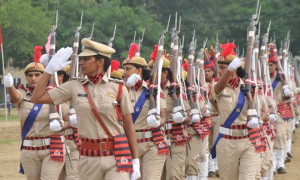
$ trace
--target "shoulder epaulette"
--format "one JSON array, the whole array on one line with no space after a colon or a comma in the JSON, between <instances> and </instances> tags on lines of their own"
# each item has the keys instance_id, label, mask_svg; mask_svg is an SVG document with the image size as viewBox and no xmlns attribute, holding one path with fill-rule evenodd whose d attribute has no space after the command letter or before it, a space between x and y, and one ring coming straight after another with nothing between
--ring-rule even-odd
<instances>
[{"instance_id":1,"label":"shoulder epaulette","mask_svg":"<svg viewBox=\"0 0 300 180\"><path fill-rule=\"evenodd\" d=\"M120 83L124 84L124 81L119 79L111 78L109 78L109 82Z\"/></svg>"}]
</instances>

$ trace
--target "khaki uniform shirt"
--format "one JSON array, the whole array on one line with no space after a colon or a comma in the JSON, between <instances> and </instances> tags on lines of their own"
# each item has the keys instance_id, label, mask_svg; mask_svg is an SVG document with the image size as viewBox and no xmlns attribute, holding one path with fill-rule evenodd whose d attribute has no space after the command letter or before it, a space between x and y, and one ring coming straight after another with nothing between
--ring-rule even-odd
<instances>
[{"instance_id":1,"label":"khaki uniform shirt","mask_svg":"<svg viewBox=\"0 0 300 180\"><path fill-rule=\"evenodd\" d=\"M58 132L50 131L49 127L49 123L50 105L48 104L43 104L41 109L36 118L31 128L27 134L26 137L47 137L54 134L63 134L63 132ZM21 128L22 130L26 119L31 111L31 110L34 105L33 103L29 102L30 99L32 95L30 91L22 90L24 89L19 89L18 91L20 92L22 97L21 101L16 103L16 104L18 108L19 118L21 124ZM66 106L62 104L62 114L63 116L69 113L66 110Z\"/></svg>"},{"instance_id":2,"label":"khaki uniform shirt","mask_svg":"<svg viewBox=\"0 0 300 180\"><path fill-rule=\"evenodd\" d=\"M149 99L147 99L144 104L142 109L134 124L134 126L136 130L143 129L149 129L152 128L148 126L146 121L148 114L150 103ZM129 94L131 102L131 108L133 109L136 103L144 89L147 88L148 90L148 87L145 81L143 81L142 85L143 86L136 91L132 86L129 90ZM160 108L162 109L166 109L166 103L165 99L160 98ZM128 105L129 107L129 102Z\"/></svg>"},{"instance_id":3,"label":"khaki uniform shirt","mask_svg":"<svg viewBox=\"0 0 300 180\"><path fill-rule=\"evenodd\" d=\"M284 97L283 92L282 83L279 79L279 81L276 86L275 89L273 89L274 98L277 104L282 103L280 102L284 102ZM271 78L271 81L273 84L273 80L274 82L276 75L275 77Z\"/></svg>"},{"instance_id":4,"label":"khaki uniform shirt","mask_svg":"<svg viewBox=\"0 0 300 180\"><path fill-rule=\"evenodd\" d=\"M108 136L105 132L100 124L94 115L89 104L88 97L84 90L82 83L87 83L88 88L93 100L96 107L97 112L99 113L102 120L108 130L113 136L124 133L123 128L118 121L116 112L113 103L116 100L119 89L119 83L109 82L109 81L106 75L104 75L101 81L95 85L87 79L85 82L80 82L76 80L69 81L63 84L59 87L48 91L49 94L55 105L68 101L70 101L76 112L78 123L78 133L79 137L84 138L96 139L103 138L107 138ZM132 107L129 106L130 102L127 89L123 86L121 99L120 104L121 109L123 115L127 115L133 112Z\"/></svg>"},{"instance_id":5,"label":"khaki uniform shirt","mask_svg":"<svg viewBox=\"0 0 300 180\"><path fill-rule=\"evenodd\" d=\"M226 120L236 106L240 92L240 86L245 83L240 79L240 83L236 89L235 90L231 87L227 85L226 87L219 95L215 93L215 90L214 90L216 83L213 84L212 89L212 94L214 98L217 102L218 110L220 118L220 125L223 125ZM243 108L241 112L234 122L233 121L232 125L237 125L246 124L247 122L247 112L248 102L246 96L245 99L245 103Z\"/></svg>"},{"instance_id":6,"label":"khaki uniform shirt","mask_svg":"<svg viewBox=\"0 0 300 180\"><path fill-rule=\"evenodd\" d=\"M173 98L168 94L170 85L171 85L169 81L168 81L166 85L162 90L164 94L166 100L167 112L167 121L173 121ZM185 106L185 111L189 111L191 109L189 104L188 104L187 100L183 100L184 108Z\"/></svg>"}]
</instances>

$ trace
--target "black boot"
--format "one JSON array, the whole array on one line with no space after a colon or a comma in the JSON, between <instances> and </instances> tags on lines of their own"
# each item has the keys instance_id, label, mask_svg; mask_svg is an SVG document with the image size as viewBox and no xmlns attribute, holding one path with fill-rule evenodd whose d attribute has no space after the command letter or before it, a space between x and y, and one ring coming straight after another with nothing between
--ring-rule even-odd
<instances>
[{"instance_id":1,"label":"black boot","mask_svg":"<svg viewBox=\"0 0 300 180\"><path fill-rule=\"evenodd\" d=\"M209 177L216 177L216 173L213 171L209 171L208 176Z\"/></svg>"},{"instance_id":2,"label":"black boot","mask_svg":"<svg viewBox=\"0 0 300 180\"><path fill-rule=\"evenodd\" d=\"M285 174L286 172L286 170L282 167L281 167L277 169L278 174Z\"/></svg>"}]
</instances>

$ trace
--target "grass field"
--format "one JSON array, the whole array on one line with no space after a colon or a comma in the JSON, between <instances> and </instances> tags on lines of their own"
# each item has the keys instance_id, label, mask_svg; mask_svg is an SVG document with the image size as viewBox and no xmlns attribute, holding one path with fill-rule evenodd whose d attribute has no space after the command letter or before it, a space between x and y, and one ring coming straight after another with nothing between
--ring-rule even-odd
<instances>
[{"instance_id":1,"label":"grass field","mask_svg":"<svg viewBox=\"0 0 300 180\"><path fill-rule=\"evenodd\" d=\"M17 108L12 108L11 111L10 116L7 116L7 121L9 122L13 122L18 121L18 113ZM4 122L6 121L6 117L5 116L6 112L4 108L1 108L0 111L0 122Z\"/></svg>"}]
</instances>

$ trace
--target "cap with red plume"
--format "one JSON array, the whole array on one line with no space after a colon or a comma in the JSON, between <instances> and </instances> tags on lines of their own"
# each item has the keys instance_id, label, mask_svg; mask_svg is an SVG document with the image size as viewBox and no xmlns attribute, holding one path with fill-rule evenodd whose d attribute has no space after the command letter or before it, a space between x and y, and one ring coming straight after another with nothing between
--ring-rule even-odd
<instances>
[{"instance_id":1,"label":"cap with red plume","mask_svg":"<svg viewBox=\"0 0 300 180\"><path fill-rule=\"evenodd\" d=\"M138 44L136 43L132 43L129 50L128 54L129 62L132 58L133 57L134 57L138 50Z\"/></svg>"},{"instance_id":2,"label":"cap with red plume","mask_svg":"<svg viewBox=\"0 0 300 180\"><path fill-rule=\"evenodd\" d=\"M37 64L38 63L40 62L40 58L42 55L41 51L43 48L43 46L35 46L34 49L34 60Z\"/></svg>"},{"instance_id":3,"label":"cap with red plume","mask_svg":"<svg viewBox=\"0 0 300 180\"><path fill-rule=\"evenodd\" d=\"M150 59L154 62L155 62L158 50L158 45L154 45L154 48L150 55Z\"/></svg>"},{"instance_id":4,"label":"cap with red plume","mask_svg":"<svg viewBox=\"0 0 300 180\"><path fill-rule=\"evenodd\" d=\"M189 65L187 61L186 63L182 64L183 70L184 70L183 75L185 77L181 77L183 81L184 80L185 80L187 76L188 68Z\"/></svg>"},{"instance_id":5,"label":"cap with red plume","mask_svg":"<svg viewBox=\"0 0 300 180\"><path fill-rule=\"evenodd\" d=\"M236 53L234 52L234 48L236 47L234 43L232 42L233 43L220 44L221 49L222 47L222 52L221 52L219 60L218 58L218 63L223 64L227 64L231 63L232 60L236 57Z\"/></svg>"},{"instance_id":6,"label":"cap with red plume","mask_svg":"<svg viewBox=\"0 0 300 180\"><path fill-rule=\"evenodd\" d=\"M269 61L267 62L272 63L274 63L276 66L278 62L275 50L275 44L271 43L269 45Z\"/></svg>"},{"instance_id":7,"label":"cap with red plume","mask_svg":"<svg viewBox=\"0 0 300 180\"><path fill-rule=\"evenodd\" d=\"M137 56L138 48L139 50L138 44L134 43L132 43L130 47L127 59L126 58L123 62L123 66L127 64L137 64L142 66L147 67L147 63L145 59L139 56Z\"/></svg>"},{"instance_id":8,"label":"cap with red plume","mask_svg":"<svg viewBox=\"0 0 300 180\"><path fill-rule=\"evenodd\" d=\"M111 72L116 71L118 70L120 66L120 62L117 60L112 60L111 63Z\"/></svg>"},{"instance_id":9,"label":"cap with red plume","mask_svg":"<svg viewBox=\"0 0 300 180\"><path fill-rule=\"evenodd\" d=\"M215 55L213 47L211 45L211 49L210 53L209 51L206 47L205 52L206 57L204 63L204 69L209 68L213 71L214 71L214 65Z\"/></svg>"},{"instance_id":10,"label":"cap with red plume","mask_svg":"<svg viewBox=\"0 0 300 180\"><path fill-rule=\"evenodd\" d=\"M122 79L122 74L118 71L120 66L120 62L117 60L112 60L111 63L111 77L113 78Z\"/></svg>"}]
</instances>

